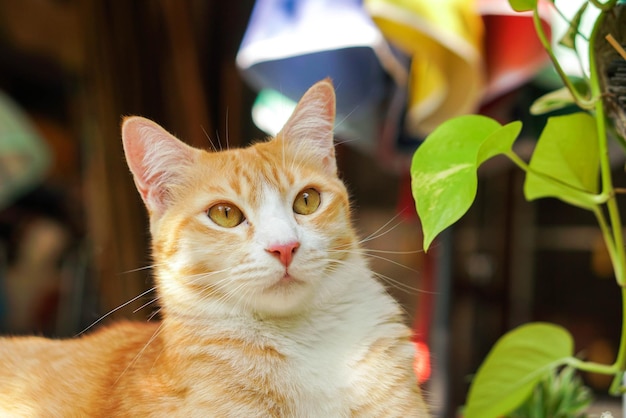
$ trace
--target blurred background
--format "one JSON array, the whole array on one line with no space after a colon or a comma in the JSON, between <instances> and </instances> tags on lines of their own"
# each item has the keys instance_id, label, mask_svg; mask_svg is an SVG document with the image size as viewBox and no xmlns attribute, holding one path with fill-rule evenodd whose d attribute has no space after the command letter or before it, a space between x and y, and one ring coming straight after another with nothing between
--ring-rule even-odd
<instances>
[{"instance_id":1,"label":"blurred background","mask_svg":"<svg viewBox=\"0 0 626 418\"><path fill-rule=\"evenodd\" d=\"M470 377L497 338L512 327L531 320L547 320L566 326L589 359L612 363L619 333L620 299L593 215L550 199L526 203L521 192L524 175L505 160L495 159L482 169L477 201L465 218L442 237L427 255L422 252L421 233L411 196L408 169L412 153L437 123L462 113L479 112L505 122L520 118L526 124L516 150L527 157L546 118L530 118L527 110L534 98L559 86L537 41L530 17L513 15L505 1L405 1L243 0L226 2L197 0L0 0L0 333L34 333L58 337L74 336L110 312L103 322L121 318L150 319L155 309L152 300L146 214L124 161L119 128L122 116L136 114L151 118L188 143L201 148L242 146L276 132L299 96L316 80L332 76L338 95L337 143L340 170L354 199L355 221L367 247L390 252L372 253L371 264L405 308L421 351L415 365L439 416L453 416L464 402ZM557 32L565 26L547 8L542 20L547 32ZM585 376L594 389L603 390L609 383L595 376ZM622 161L615 160L616 174L620 175Z\"/></svg>"}]
</instances>

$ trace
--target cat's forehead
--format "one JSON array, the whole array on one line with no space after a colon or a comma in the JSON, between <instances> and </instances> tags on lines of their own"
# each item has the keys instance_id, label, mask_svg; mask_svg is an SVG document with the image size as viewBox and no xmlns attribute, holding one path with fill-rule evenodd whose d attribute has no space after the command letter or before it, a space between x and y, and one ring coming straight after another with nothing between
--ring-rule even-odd
<instances>
[{"instance_id":1,"label":"cat's forehead","mask_svg":"<svg viewBox=\"0 0 626 418\"><path fill-rule=\"evenodd\" d=\"M251 185L268 185L276 187L285 187L295 183L303 176L310 175L319 170L313 166L292 153L282 145L281 141L273 140L257 143L245 148L230 149L218 152L205 152L201 163L206 169L220 174L216 177L210 176L219 182L227 180L230 184L239 183L247 183Z\"/></svg>"},{"instance_id":2,"label":"cat's forehead","mask_svg":"<svg viewBox=\"0 0 626 418\"><path fill-rule=\"evenodd\" d=\"M184 206L188 205L191 210L221 201L227 201L249 211L258 209L265 206L269 197L290 205L297 194L307 188L311 187L323 192L327 197L341 195L345 193L343 184L336 174L330 174L315 160L293 148L284 147L279 138L264 142L260 142L245 148L236 148L220 151L202 151L191 168L185 185L181 187L178 201Z\"/></svg>"}]
</instances>

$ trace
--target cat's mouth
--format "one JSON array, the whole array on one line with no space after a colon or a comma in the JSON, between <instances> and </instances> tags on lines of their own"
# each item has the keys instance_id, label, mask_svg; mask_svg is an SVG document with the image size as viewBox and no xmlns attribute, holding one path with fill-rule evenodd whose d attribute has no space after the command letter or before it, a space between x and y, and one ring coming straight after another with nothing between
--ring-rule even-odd
<instances>
[{"instance_id":1,"label":"cat's mouth","mask_svg":"<svg viewBox=\"0 0 626 418\"><path fill-rule=\"evenodd\" d=\"M267 288L267 291L283 290L297 286L303 285L304 283L302 280L298 279L286 272L285 272L282 278L281 278Z\"/></svg>"}]
</instances>

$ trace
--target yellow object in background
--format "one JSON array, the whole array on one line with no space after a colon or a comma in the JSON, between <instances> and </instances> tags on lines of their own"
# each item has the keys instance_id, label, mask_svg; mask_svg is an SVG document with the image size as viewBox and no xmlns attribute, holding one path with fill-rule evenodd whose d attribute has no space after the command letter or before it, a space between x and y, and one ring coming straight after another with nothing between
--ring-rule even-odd
<instances>
[{"instance_id":1,"label":"yellow object in background","mask_svg":"<svg viewBox=\"0 0 626 418\"><path fill-rule=\"evenodd\" d=\"M407 129L410 134L424 137L445 120L458 115L475 111L482 97L485 80L482 47L484 32L482 17L476 12L476 0L443 0L435 1L395 0L364 0L365 7L386 38L394 45L412 58L408 90Z\"/></svg>"}]
</instances>

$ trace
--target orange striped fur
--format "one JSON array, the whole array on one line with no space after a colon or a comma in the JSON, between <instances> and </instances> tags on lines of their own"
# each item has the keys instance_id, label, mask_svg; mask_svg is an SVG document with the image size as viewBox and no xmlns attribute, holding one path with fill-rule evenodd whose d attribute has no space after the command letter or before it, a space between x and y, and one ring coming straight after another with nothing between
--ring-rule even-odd
<instances>
[{"instance_id":1,"label":"orange striped fur","mask_svg":"<svg viewBox=\"0 0 626 418\"><path fill-rule=\"evenodd\" d=\"M412 368L413 347L399 307L372 276L351 224L347 191L337 175L332 136L336 100L329 80L315 84L303 97L283 129L274 139L245 148L214 152L201 151L185 145L151 121L138 117L126 118L121 129L125 153L136 184L150 214L155 277L162 316L162 323L118 323L73 340L53 340L35 337L0 338L0 416L23 417L428 417Z\"/></svg>"}]
</instances>

